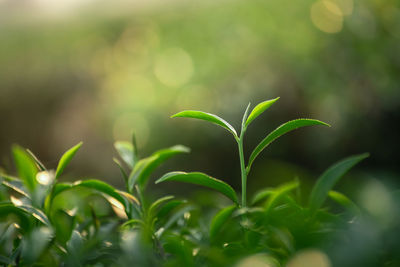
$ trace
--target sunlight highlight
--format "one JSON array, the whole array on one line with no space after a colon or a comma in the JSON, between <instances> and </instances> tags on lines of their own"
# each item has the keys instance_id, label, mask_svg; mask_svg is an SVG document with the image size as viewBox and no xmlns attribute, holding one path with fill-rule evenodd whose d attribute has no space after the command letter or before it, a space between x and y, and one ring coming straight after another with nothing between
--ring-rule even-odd
<instances>
[{"instance_id":1,"label":"sunlight highlight","mask_svg":"<svg viewBox=\"0 0 400 267\"><path fill-rule=\"evenodd\" d=\"M194 73L194 69L192 59L188 53L184 50L180 48L169 48L158 56L156 59L154 69L154 73L158 80L165 85L169 87L179 87L187 83L190 79Z\"/></svg>"},{"instance_id":2,"label":"sunlight highlight","mask_svg":"<svg viewBox=\"0 0 400 267\"><path fill-rule=\"evenodd\" d=\"M324 32L329 33L337 33L341 31L343 27L343 17L344 15L342 11L336 3L332 1L327 0L323 0L314 3L311 7L311 11L310 13L311 19L314 25L319 29Z\"/></svg>"},{"instance_id":3,"label":"sunlight highlight","mask_svg":"<svg viewBox=\"0 0 400 267\"><path fill-rule=\"evenodd\" d=\"M332 266L331 261L330 261L328 256L323 252L319 250L315 249L307 249L309 250L304 250L299 252L288 262L287 267L330 267Z\"/></svg>"},{"instance_id":4,"label":"sunlight highlight","mask_svg":"<svg viewBox=\"0 0 400 267\"><path fill-rule=\"evenodd\" d=\"M36 180L37 180L39 184L44 185L48 185L52 183L54 181L55 175L53 171L41 171L43 172L38 172L36 176Z\"/></svg>"}]
</instances>

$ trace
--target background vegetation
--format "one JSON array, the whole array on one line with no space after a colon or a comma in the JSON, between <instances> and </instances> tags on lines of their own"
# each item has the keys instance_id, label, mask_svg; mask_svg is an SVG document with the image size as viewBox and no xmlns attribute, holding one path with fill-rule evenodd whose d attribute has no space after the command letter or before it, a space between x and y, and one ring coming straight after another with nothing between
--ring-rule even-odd
<instances>
[{"instance_id":1,"label":"background vegetation","mask_svg":"<svg viewBox=\"0 0 400 267\"><path fill-rule=\"evenodd\" d=\"M110 158L117 155L113 147L114 140L130 140L132 131L136 132L139 155L143 157L160 148L180 144L191 147L192 153L172 160L154 172L153 179L158 178L169 170L202 171L228 182L240 192L240 167L234 142L222 130L190 121L170 120L169 116L183 109L199 109L221 115L239 129L241 116L249 101L255 103L280 96L279 107L273 107L253 125L247 136L244 154L248 155L259 141L259 133L267 133L284 121L299 117L316 118L331 124L332 128L305 129L283 138L260 156L252 171L248 190L252 193L261 187L278 185L299 177L308 190L319 174L334 162L349 155L369 152L371 156L359 164L352 175L338 184L339 189L373 214L383 208L366 199L382 197L398 187L400 166L397 158L400 108L400 55L397 51L400 43L400 7L397 1L353 0L288 1L204 1L197 3L182 1L116 1L112 4L102 1L28 1L18 2L2 0L0 6L0 167L11 174L15 169L10 152L12 144L17 143L32 150L47 167L55 169L59 158L65 150L82 140L86 147L79 152L62 181L72 181L93 176L122 189L124 184ZM149 183L148 195L157 196L166 192L188 197L193 195L194 186Z\"/></svg>"}]
</instances>

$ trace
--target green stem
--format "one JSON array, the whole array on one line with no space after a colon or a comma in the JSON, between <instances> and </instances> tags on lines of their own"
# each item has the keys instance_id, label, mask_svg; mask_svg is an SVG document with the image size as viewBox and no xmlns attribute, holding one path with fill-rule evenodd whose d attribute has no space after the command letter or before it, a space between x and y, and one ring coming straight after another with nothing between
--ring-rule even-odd
<instances>
[{"instance_id":1,"label":"green stem","mask_svg":"<svg viewBox=\"0 0 400 267\"><path fill-rule=\"evenodd\" d=\"M247 188L246 190L247 184L247 174L245 166L244 158L243 145L243 139L244 133L243 128L240 137L238 141L238 145L240 161L241 171L242 190L242 207L246 207L246 196Z\"/></svg>"}]
</instances>

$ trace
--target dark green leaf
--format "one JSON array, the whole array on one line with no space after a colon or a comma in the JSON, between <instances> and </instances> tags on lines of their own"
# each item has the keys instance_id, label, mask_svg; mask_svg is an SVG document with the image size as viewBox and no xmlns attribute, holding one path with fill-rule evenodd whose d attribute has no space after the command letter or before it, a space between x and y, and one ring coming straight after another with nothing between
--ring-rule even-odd
<instances>
[{"instance_id":1,"label":"dark green leaf","mask_svg":"<svg viewBox=\"0 0 400 267\"><path fill-rule=\"evenodd\" d=\"M0 220L12 218L16 219L18 224L23 231L28 231L30 228L30 222L29 217L30 215L25 210L13 205L12 203L0 203Z\"/></svg>"},{"instance_id":2,"label":"dark green leaf","mask_svg":"<svg viewBox=\"0 0 400 267\"><path fill-rule=\"evenodd\" d=\"M185 111L180 112L171 116L171 118L180 117L193 118L202 120L210 122L218 125L224 128L234 135L235 138L237 138L237 134L236 131L228 122L221 118L213 114L208 113L200 111L189 110L185 110Z\"/></svg>"},{"instance_id":3,"label":"dark green leaf","mask_svg":"<svg viewBox=\"0 0 400 267\"><path fill-rule=\"evenodd\" d=\"M81 251L84 246L84 240L82 236L78 231L74 230L72 233L70 240L67 243L67 249L69 253L72 257L73 258L74 266L81 266L80 261L79 259L81 255Z\"/></svg>"},{"instance_id":4,"label":"dark green leaf","mask_svg":"<svg viewBox=\"0 0 400 267\"><path fill-rule=\"evenodd\" d=\"M38 170L35 163L30 156L25 150L20 147L16 145L14 145L12 149L13 154L18 174L25 185L29 190L33 191L35 188L37 184L36 177Z\"/></svg>"},{"instance_id":5,"label":"dark green leaf","mask_svg":"<svg viewBox=\"0 0 400 267\"><path fill-rule=\"evenodd\" d=\"M203 173L197 172L186 173L184 172L171 172L166 174L155 182L158 183L168 181L177 181L201 185L214 189L223 194L229 198L236 203L238 203L237 195L231 186L222 181L215 178L209 176Z\"/></svg>"},{"instance_id":6,"label":"dark green leaf","mask_svg":"<svg viewBox=\"0 0 400 267\"><path fill-rule=\"evenodd\" d=\"M309 206L312 211L315 211L321 207L324 202L326 198L328 193L343 175L356 164L370 155L367 153L362 154L349 157L335 164L328 169L320 176L312 190L309 201Z\"/></svg>"},{"instance_id":7,"label":"dark green leaf","mask_svg":"<svg viewBox=\"0 0 400 267\"><path fill-rule=\"evenodd\" d=\"M79 143L64 153L59 162L56 170L55 179L57 179L62 173L65 168L69 163L72 159L83 143L81 142Z\"/></svg>"},{"instance_id":8,"label":"dark green leaf","mask_svg":"<svg viewBox=\"0 0 400 267\"><path fill-rule=\"evenodd\" d=\"M129 181L128 179L129 187L132 189L135 184L138 184L141 188L145 187L150 176L150 175L154 170L156 168L165 161L175 155L183 153L189 153L191 149L181 145L177 145L172 147L160 150L155 152L149 157L145 158L141 160L137 163L132 171L129 176Z\"/></svg>"},{"instance_id":9,"label":"dark green leaf","mask_svg":"<svg viewBox=\"0 0 400 267\"><path fill-rule=\"evenodd\" d=\"M163 226L159 228L155 234L157 238L160 238L165 232L168 229L173 225L181 218L183 217L185 213L189 212L195 209L194 206L188 205L186 205L179 209L170 216L168 220Z\"/></svg>"},{"instance_id":10,"label":"dark green leaf","mask_svg":"<svg viewBox=\"0 0 400 267\"><path fill-rule=\"evenodd\" d=\"M125 182L129 181L128 180L128 176L123 167L122 166L121 162L118 159L114 158L113 159L113 160L117 165L118 166L123 177Z\"/></svg>"},{"instance_id":11,"label":"dark green leaf","mask_svg":"<svg viewBox=\"0 0 400 267\"><path fill-rule=\"evenodd\" d=\"M21 256L23 259L25 264L29 266L33 266L50 242L53 237L53 233L51 229L47 227L41 227L39 228L35 228L28 236L23 239Z\"/></svg>"},{"instance_id":12,"label":"dark green leaf","mask_svg":"<svg viewBox=\"0 0 400 267\"><path fill-rule=\"evenodd\" d=\"M185 200L174 200L170 201L161 207L157 213L156 217L161 219L174 209L180 205L187 203Z\"/></svg>"},{"instance_id":13,"label":"dark green leaf","mask_svg":"<svg viewBox=\"0 0 400 267\"><path fill-rule=\"evenodd\" d=\"M52 224L55 229L56 235L56 239L64 245L70 238L73 230L75 227L76 222L75 217L70 215L66 212L63 210L58 210L54 212L53 212L51 217L52 219Z\"/></svg>"},{"instance_id":14,"label":"dark green leaf","mask_svg":"<svg viewBox=\"0 0 400 267\"><path fill-rule=\"evenodd\" d=\"M260 115L274 103L280 98L278 96L277 98L265 101L258 104L252 111L248 117L246 121L245 126L246 127L256 118Z\"/></svg>"},{"instance_id":15,"label":"dark green leaf","mask_svg":"<svg viewBox=\"0 0 400 267\"><path fill-rule=\"evenodd\" d=\"M211 240L214 240L217 236L223 226L230 217L233 212L237 207L236 205L231 205L220 210L213 218L211 222L210 227L209 235Z\"/></svg>"},{"instance_id":16,"label":"dark green leaf","mask_svg":"<svg viewBox=\"0 0 400 267\"><path fill-rule=\"evenodd\" d=\"M8 181L2 181L2 185L11 189L24 196L28 198L30 198L29 194L26 190L26 189L22 183L22 181L18 180L10 180Z\"/></svg>"},{"instance_id":17,"label":"dark green leaf","mask_svg":"<svg viewBox=\"0 0 400 267\"><path fill-rule=\"evenodd\" d=\"M259 144L253 151L249 159L249 162L247 168L247 172L249 172L252 164L257 156L270 144L276 139L285 134L289 132L298 128L307 126L316 125L322 125L329 126L329 124L327 124L318 120L308 119L297 119L285 123L280 126L273 131L259 143Z\"/></svg>"}]
</instances>

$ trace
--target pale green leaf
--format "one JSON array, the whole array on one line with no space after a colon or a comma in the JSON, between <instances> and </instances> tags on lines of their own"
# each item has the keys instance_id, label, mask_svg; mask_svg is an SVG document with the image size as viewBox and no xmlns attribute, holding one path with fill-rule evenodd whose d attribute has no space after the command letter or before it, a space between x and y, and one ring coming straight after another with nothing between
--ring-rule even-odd
<instances>
[{"instance_id":1,"label":"pale green leaf","mask_svg":"<svg viewBox=\"0 0 400 267\"><path fill-rule=\"evenodd\" d=\"M243 130L246 126L245 125L247 118L248 120L249 111L251 104L250 102L247 107L246 108L246 109L242 118L242 124L241 122L242 128L242 132Z\"/></svg>"},{"instance_id":2,"label":"pale green leaf","mask_svg":"<svg viewBox=\"0 0 400 267\"><path fill-rule=\"evenodd\" d=\"M81 142L79 143L64 153L59 162L56 170L55 179L57 179L62 173L65 168L69 163L72 159L83 143Z\"/></svg>"},{"instance_id":3,"label":"pale green leaf","mask_svg":"<svg viewBox=\"0 0 400 267\"><path fill-rule=\"evenodd\" d=\"M280 98L278 96L277 98L265 101L258 104L252 111L248 117L246 121L245 126L246 127L256 118L260 115L274 103Z\"/></svg>"},{"instance_id":4,"label":"pale green leaf","mask_svg":"<svg viewBox=\"0 0 400 267\"><path fill-rule=\"evenodd\" d=\"M235 129L226 121L218 116L213 114L200 111L189 110L185 110L185 111L180 112L171 116L171 118L180 117L193 118L202 120L210 122L218 125L224 128L234 135L235 138L237 138L237 134Z\"/></svg>"}]
</instances>

